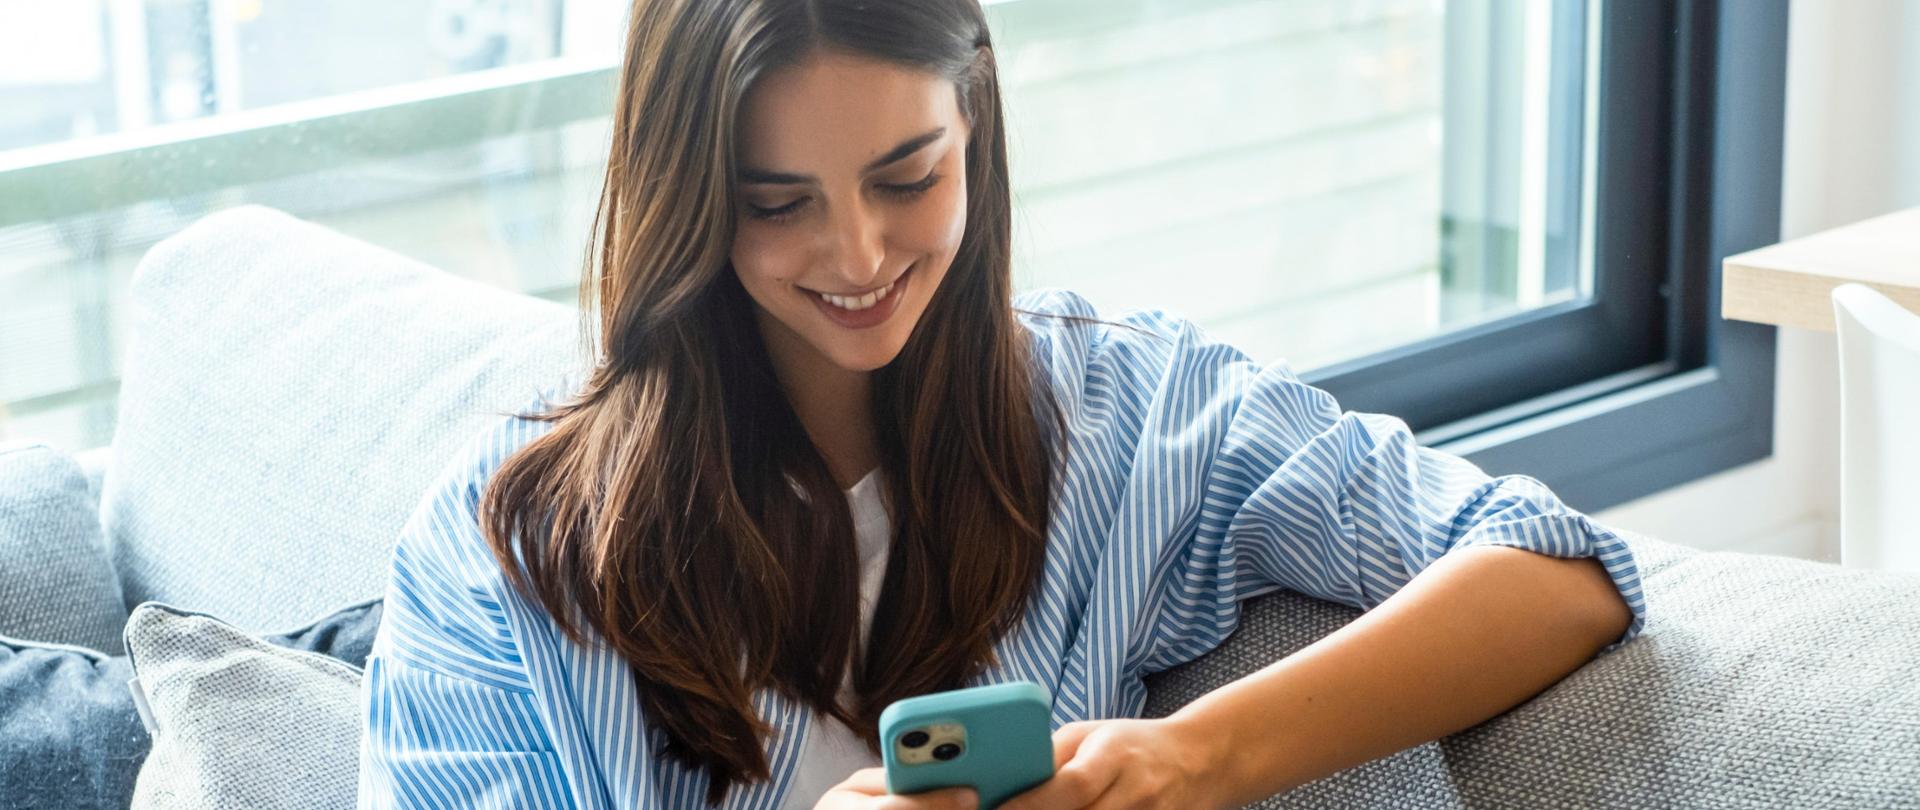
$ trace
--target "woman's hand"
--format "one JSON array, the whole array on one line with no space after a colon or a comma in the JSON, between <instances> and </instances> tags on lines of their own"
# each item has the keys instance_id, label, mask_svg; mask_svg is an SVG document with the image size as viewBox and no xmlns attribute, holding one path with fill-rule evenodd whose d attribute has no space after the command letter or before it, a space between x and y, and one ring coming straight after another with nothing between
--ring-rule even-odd
<instances>
[{"instance_id":1,"label":"woman's hand","mask_svg":"<svg viewBox=\"0 0 1920 810\"><path fill-rule=\"evenodd\" d=\"M1192 810L1219 806L1207 780L1215 754L1209 746L1210 740L1194 728L1164 718L1084 721L1066 724L1053 734L1055 776L1001 804L998 810L1117 810L1121 808L1174 808Z\"/></svg>"},{"instance_id":2,"label":"woman's hand","mask_svg":"<svg viewBox=\"0 0 1920 810\"><path fill-rule=\"evenodd\" d=\"M976 810L978 802L976 793L971 787L958 787L905 795L895 795L887 793L883 768L868 768L855 771L845 780L828 790L815 805L815 810Z\"/></svg>"}]
</instances>

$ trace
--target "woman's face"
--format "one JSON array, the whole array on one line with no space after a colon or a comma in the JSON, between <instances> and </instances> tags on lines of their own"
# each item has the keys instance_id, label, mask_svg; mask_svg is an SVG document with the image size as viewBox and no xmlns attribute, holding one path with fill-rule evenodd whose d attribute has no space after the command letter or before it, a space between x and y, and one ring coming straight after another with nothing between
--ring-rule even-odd
<instances>
[{"instance_id":1,"label":"woman's face","mask_svg":"<svg viewBox=\"0 0 1920 810\"><path fill-rule=\"evenodd\" d=\"M778 364L821 359L849 371L869 371L890 363L901 350L946 273L961 241L966 217L965 158L968 130L952 83L933 74L839 51L817 50L806 59L760 78L744 100L740 137L737 228L731 251L732 266L752 300L769 353Z\"/></svg>"}]
</instances>

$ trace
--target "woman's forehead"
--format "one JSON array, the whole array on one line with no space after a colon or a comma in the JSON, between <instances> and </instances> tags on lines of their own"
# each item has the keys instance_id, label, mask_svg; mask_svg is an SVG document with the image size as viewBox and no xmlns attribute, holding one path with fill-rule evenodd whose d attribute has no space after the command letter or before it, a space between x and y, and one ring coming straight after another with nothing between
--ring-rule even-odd
<instances>
[{"instance_id":1,"label":"woman's forehead","mask_svg":"<svg viewBox=\"0 0 1920 810\"><path fill-rule=\"evenodd\" d=\"M755 83L744 100L739 137L742 164L762 169L813 174L859 174L860 168L906 139L943 126L951 133L962 132L962 121L953 83L933 73L876 59L818 49L800 61L767 74Z\"/></svg>"}]
</instances>

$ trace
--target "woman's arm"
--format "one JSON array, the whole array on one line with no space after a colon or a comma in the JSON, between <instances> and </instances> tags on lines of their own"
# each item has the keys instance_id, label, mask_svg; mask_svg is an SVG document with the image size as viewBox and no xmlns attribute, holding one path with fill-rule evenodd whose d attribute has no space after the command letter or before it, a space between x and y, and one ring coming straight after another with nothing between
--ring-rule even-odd
<instances>
[{"instance_id":1,"label":"woman's arm","mask_svg":"<svg viewBox=\"0 0 1920 810\"><path fill-rule=\"evenodd\" d=\"M1067 380L1087 380L1066 397L1088 415L1076 432L1082 454L1126 477L1111 540L1126 558L1154 560L1120 677L1138 677L1189 662L1221 644L1238 627L1239 601L1281 589L1362 609L1363 617L1294 655L1200 700L1173 720L1100 719L1066 724L1055 732L1057 775L1008 810L1068 807L1189 807L1262 796L1478 723L1537 693L1588 660L1629 643L1645 628L1645 599L1629 538L1565 504L1541 481L1522 474L1491 476L1469 460L1421 444L1408 424L1394 416L1350 410L1279 362L1260 364L1180 318L1155 311L1128 311L1129 329L1108 328L1050 357ZM1063 294L1055 304L1084 314L1091 306Z\"/></svg>"},{"instance_id":2,"label":"woman's arm","mask_svg":"<svg viewBox=\"0 0 1920 810\"><path fill-rule=\"evenodd\" d=\"M1213 807L1239 807L1336 772L1477 725L1533 697L1592 659L1596 652L1625 631L1633 615L1596 558L1555 558L1516 547L1470 547L1442 557L1380 606L1298 652L1198 699L1166 719L1177 737L1196 749L1206 772L1200 783L1215 790Z\"/></svg>"},{"instance_id":3,"label":"woman's arm","mask_svg":"<svg viewBox=\"0 0 1920 810\"><path fill-rule=\"evenodd\" d=\"M1053 808L1237 808L1368 761L1474 726L1532 697L1592 659L1603 646L1620 637L1632 620L1632 611L1597 558L1558 558L1513 546L1468 547L1440 558L1380 605L1300 651L1201 697L1167 718L1102 720L1068 724L1055 733L1056 777L1004 805L1002 810Z\"/></svg>"}]
</instances>

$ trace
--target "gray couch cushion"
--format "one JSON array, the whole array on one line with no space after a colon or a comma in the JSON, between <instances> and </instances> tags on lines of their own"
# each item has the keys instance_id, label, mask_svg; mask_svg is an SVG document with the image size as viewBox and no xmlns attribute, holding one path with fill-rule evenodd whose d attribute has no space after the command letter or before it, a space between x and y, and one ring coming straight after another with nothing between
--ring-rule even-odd
<instances>
[{"instance_id":1,"label":"gray couch cushion","mask_svg":"<svg viewBox=\"0 0 1920 810\"><path fill-rule=\"evenodd\" d=\"M127 615L119 585L107 555L96 506L81 465L62 451L38 441L12 441L0 445L0 634L18 639L78 645L117 655L121 650L120 629Z\"/></svg>"},{"instance_id":2,"label":"gray couch cushion","mask_svg":"<svg viewBox=\"0 0 1920 810\"><path fill-rule=\"evenodd\" d=\"M300 808L351 808L355 804L361 668L321 653L283 647L251 636L215 618L150 602L135 608L125 628L127 649L154 722L151 749L137 774L131 808ZM378 602L359 604L349 610L377 621Z\"/></svg>"},{"instance_id":3,"label":"gray couch cushion","mask_svg":"<svg viewBox=\"0 0 1920 810\"><path fill-rule=\"evenodd\" d=\"M209 216L151 249L133 276L129 309L131 326L112 461L102 492L102 515L129 606L151 599L212 613L248 629L287 625L333 605L382 594L386 563L401 524L437 471L495 414L519 407L580 366L576 309L469 281L271 209L246 205Z\"/></svg>"},{"instance_id":4,"label":"gray couch cushion","mask_svg":"<svg viewBox=\"0 0 1920 810\"><path fill-rule=\"evenodd\" d=\"M138 769L150 751L151 739L140 720L127 684L133 673L130 659L73 646L31 643L0 637L0 798L0 806L12 810L125 810L131 801ZM372 600L349 605L300 627L263 637L274 646L329 655L357 668L364 665L383 614L383 602Z\"/></svg>"},{"instance_id":5,"label":"gray couch cushion","mask_svg":"<svg viewBox=\"0 0 1920 810\"><path fill-rule=\"evenodd\" d=\"M1405 806L1920 807L1920 631L1920 575L1842 569L1834 565L1766 555L1702 551L1628 533L1647 593L1650 619L1643 636L1582 668L1533 699L1472 729L1296 789L1261 805L1276 807L1398 807ZM1166 715L1202 692L1307 644L1359 614L1352 609L1280 592L1251 603L1241 630L1210 655L1152 678L1149 715Z\"/></svg>"}]
</instances>

